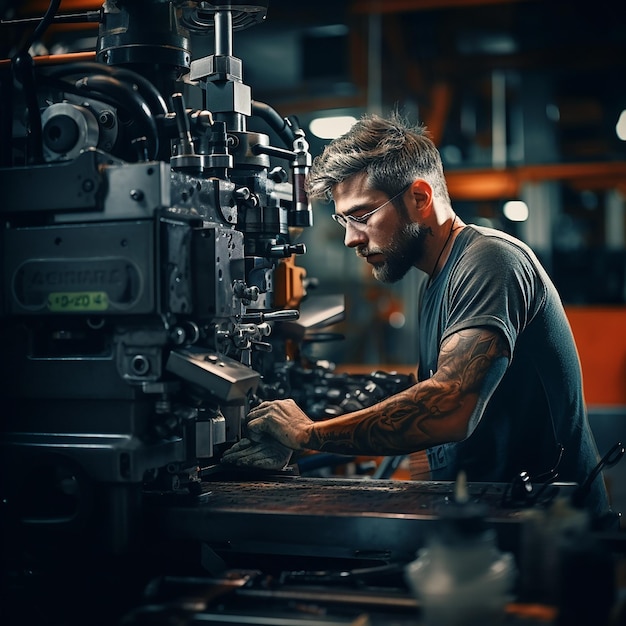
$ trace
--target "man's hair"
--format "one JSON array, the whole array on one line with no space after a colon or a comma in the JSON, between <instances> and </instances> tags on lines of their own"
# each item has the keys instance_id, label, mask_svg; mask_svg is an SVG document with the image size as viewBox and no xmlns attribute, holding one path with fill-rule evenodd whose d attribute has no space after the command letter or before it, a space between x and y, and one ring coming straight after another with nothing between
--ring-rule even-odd
<instances>
[{"instance_id":1,"label":"man's hair","mask_svg":"<svg viewBox=\"0 0 626 626\"><path fill-rule=\"evenodd\" d=\"M314 159L306 184L310 198L332 199L332 190L335 185L360 172L366 172L368 182L371 188L385 192L390 197L396 195L418 178L424 178L433 188L434 194L448 203L450 202L440 154L423 125L411 126L397 111L386 118L373 114L363 115L347 133L328 144L320 155Z\"/></svg>"}]
</instances>

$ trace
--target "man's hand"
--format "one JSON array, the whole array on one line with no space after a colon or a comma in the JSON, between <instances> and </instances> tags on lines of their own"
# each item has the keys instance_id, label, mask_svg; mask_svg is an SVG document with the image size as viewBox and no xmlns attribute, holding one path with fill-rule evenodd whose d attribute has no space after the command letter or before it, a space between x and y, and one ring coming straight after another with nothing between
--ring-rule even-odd
<instances>
[{"instance_id":1,"label":"man's hand","mask_svg":"<svg viewBox=\"0 0 626 626\"><path fill-rule=\"evenodd\" d=\"M241 439L222 455L222 462L236 465L241 467L254 468L268 470L281 470L288 464L293 451L268 436L263 436L261 441L252 441L246 438Z\"/></svg>"},{"instance_id":2,"label":"man's hand","mask_svg":"<svg viewBox=\"0 0 626 626\"><path fill-rule=\"evenodd\" d=\"M293 400L278 400L270 402L263 402L257 407L251 410L248 415L247 432L248 437L241 440L232 446L222 457L222 461L243 467L250 467L269 470L279 470L284 468L288 463L294 450L304 449L304 445L309 439L310 428L314 422L306 416Z\"/></svg>"},{"instance_id":3,"label":"man's hand","mask_svg":"<svg viewBox=\"0 0 626 626\"><path fill-rule=\"evenodd\" d=\"M314 423L297 405L292 399L285 399L262 403L250 411L247 418L248 437L253 440L263 439L263 435L268 435L285 446L294 450L303 450L310 439L311 430Z\"/></svg>"}]
</instances>

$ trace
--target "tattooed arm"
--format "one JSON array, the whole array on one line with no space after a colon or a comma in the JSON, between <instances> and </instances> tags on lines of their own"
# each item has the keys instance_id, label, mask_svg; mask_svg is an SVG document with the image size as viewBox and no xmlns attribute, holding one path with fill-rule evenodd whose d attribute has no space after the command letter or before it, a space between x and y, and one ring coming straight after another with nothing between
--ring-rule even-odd
<instances>
[{"instance_id":1,"label":"tattooed arm","mask_svg":"<svg viewBox=\"0 0 626 626\"><path fill-rule=\"evenodd\" d=\"M292 449L324 450L343 454L392 455L408 453L446 442L461 440L469 436L479 421L486 403L502 378L510 357L507 343L499 332L488 328L474 328L455 333L443 342L440 351L437 372L431 377L371 407L321 422L312 422L291 399L263 403L250 412L248 426L250 438L261 437L265 432Z\"/></svg>"}]
</instances>

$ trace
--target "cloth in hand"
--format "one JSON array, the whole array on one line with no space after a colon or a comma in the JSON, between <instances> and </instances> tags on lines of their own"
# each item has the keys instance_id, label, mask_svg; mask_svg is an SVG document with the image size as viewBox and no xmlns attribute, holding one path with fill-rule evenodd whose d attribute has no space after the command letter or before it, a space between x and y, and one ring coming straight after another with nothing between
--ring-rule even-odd
<instances>
[{"instance_id":1,"label":"cloth in hand","mask_svg":"<svg viewBox=\"0 0 626 626\"><path fill-rule=\"evenodd\" d=\"M293 452L293 450L283 445L274 439L268 436L261 436L257 442L247 438L243 438L222 455L222 462L229 463L240 467L253 468L268 470L281 470L288 464Z\"/></svg>"}]
</instances>

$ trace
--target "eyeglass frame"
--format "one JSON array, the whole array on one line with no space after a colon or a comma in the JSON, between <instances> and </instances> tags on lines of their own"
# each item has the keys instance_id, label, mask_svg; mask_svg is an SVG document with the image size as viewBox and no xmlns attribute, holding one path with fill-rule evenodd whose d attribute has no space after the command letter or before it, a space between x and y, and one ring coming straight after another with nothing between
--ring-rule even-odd
<instances>
[{"instance_id":1,"label":"eyeglass frame","mask_svg":"<svg viewBox=\"0 0 626 626\"><path fill-rule=\"evenodd\" d=\"M382 209L399 197L403 195L410 188L413 183L411 183L406 186L398 193L390 198L378 207L360 216L348 215L342 215L334 212L331 216L333 220L346 230L348 222L365 225L371 216L378 211Z\"/></svg>"}]
</instances>

